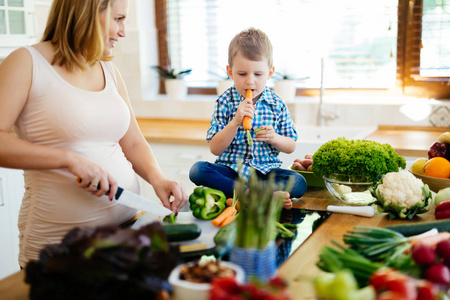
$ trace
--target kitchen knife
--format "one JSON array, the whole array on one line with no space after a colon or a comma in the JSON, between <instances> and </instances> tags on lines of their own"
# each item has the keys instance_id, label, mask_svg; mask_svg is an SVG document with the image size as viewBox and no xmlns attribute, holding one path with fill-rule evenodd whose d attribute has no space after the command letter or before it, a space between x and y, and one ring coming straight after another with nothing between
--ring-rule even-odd
<instances>
[{"instance_id":1,"label":"kitchen knife","mask_svg":"<svg viewBox=\"0 0 450 300\"><path fill-rule=\"evenodd\" d=\"M120 204L132 208L154 214L160 216L164 217L168 215L172 214L172 211L167 208L148 199L135 193L125 190L118 186L118 190L114 198Z\"/></svg>"},{"instance_id":2,"label":"kitchen knife","mask_svg":"<svg viewBox=\"0 0 450 300\"><path fill-rule=\"evenodd\" d=\"M340 206L328 205L327 207L327 211L339 213L356 215L366 217L373 217L375 213L375 211L373 207L369 206L357 206L353 207L345 206Z\"/></svg>"}]
</instances>

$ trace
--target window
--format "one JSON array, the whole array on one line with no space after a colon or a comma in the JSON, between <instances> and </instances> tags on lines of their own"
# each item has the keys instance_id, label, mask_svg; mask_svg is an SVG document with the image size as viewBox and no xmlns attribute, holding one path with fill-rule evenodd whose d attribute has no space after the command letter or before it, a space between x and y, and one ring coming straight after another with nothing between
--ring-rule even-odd
<instances>
[{"instance_id":1,"label":"window","mask_svg":"<svg viewBox=\"0 0 450 300\"><path fill-rule=\"evenodd\" d=\"M398 63L398 77L402 84L405 95L441 98L450 99L450 0L400 0L399 5L399 29L398 46L399 50Z\"/></svg>"},{"instance_id":2,"label":"window","mask_svg":"<svg viewBox=\"0 0 450 300\"><path fill-rule=\"evenodd\" d=\"M420 0L388 0L370 1L348 0L250 0L246 1L232 0L156 0L156 16L159 33L159 63L181 69L193 68L192 74L186 77L190 86L199 88L214 87L219 76L223 75L227 60L228 45L233 36L243 29L251 26L261 29L267 33L274 47L274 65L280 74L299 78L297 95L320 87L322 69L324 88L339 90L362 90L398 92L400 87L405 94L435 96L423 87L431 82L439 85L443 97L450 97L449 75L450 43L444 43L450 32L450 0ZM414 40L408 34L413 34Z\"/></svg>"},{"instance_id":3,"label":"window","mask_svg":"<svg viewBox=\"0 0 450 300\"><path fill-rule=\"evenodd\" d=\"M34 16L32 12L31 0L0 0L0 48L14 48L35 42L34 25Z\"/></svg>"}]
</instances>

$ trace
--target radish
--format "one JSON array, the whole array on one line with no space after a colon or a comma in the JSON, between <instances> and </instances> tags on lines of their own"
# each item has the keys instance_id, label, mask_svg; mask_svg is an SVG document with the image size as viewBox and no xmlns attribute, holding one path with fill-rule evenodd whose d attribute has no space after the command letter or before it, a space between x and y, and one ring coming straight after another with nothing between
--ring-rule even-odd
<instances>
[{"instance_id":1,"label":"radish","mask_svg":"<svg viewBox=\"0 0 450 300\"><path fill-rule=\"evenodd\" d=\"M446 240L439 242L436 246L436 252L444 261L447 266L450 266L450 240Z\"/></svg>"},{"instance_id":2,"label":"radish","mask_svg":"<svg viewBox=\"0 0 450 300\"><path fill-rule=\"evenodd\" d=\"M425 271L425 277L429 280L435 283L442 284L446 284L446 285L450 284L450 271L448 267L440 263L436 263L432 265Z\"/></svg>"},{"instance_id":3,"label":"radish","mask_svg":"<svg viewBox=\"0 0 450 300\"><path fill-rule=\"evenodd\" d=\"M428 265L434 263L436 259L436 254L435 250L431 247L427 245L418 243L414 246L412 252L412 257L414 261L416 264L421 265Z\"/></svg>"}]
</instances>

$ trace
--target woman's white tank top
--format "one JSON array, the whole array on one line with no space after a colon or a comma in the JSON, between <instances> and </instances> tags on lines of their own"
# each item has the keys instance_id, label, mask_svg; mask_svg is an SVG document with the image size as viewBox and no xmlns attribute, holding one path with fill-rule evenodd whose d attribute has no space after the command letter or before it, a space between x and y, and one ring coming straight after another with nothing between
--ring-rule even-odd
<instances>
[{"instance_id":1,"label":"woman's white tank top","mask_svg":"<svg viewBox=\"0 0 450 300\"><path fill-rule=\"evenodd\" d=\"M139 184L130 162L126 159L119 142L128 130L130 123L130 112L124 100L118 93L115 72L111 62L101 62L106 84L103 90L96 92L80 89L71 85L60 76L49 62L34 47L26 47L31 54L33 63L32 84L26 104L17 121L14 128L18 137L31 143L53 147L71 151L105 168L117 181L120 187L139 193ZM97 197L77 186L76 177L65 169L55 169L51 170L24 170L25 190L18 221L20 244L19 263L23 268L27 261L37 259L40 251L46 244L59 243L64 235L74 227L90 227L109 224L119 224L131 218L137 211L109 201L107 196Z\"/></svg>"}]
</instances>

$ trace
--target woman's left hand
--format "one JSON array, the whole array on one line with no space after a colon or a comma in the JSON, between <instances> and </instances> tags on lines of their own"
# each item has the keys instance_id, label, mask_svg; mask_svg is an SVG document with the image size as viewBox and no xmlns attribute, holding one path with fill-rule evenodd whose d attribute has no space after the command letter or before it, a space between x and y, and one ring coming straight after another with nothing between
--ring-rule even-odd
<instances>
[{"instance_id":1,"label":"woman's left hand","mask_svg":"<svg viewBox=\"0 0 450 300\"><path fill-rule=\"evenodd\" d=\"M257 142L258 141L263 141L271 144L274 139L276 134L274 129L273 126L269 125L270 126L262 126L259 128L263 130L260 130L255 133Z\"/></svg>"},{"instance_id":2,"label":"woman's left hand","mask_svg":"<svg viewBox=\"0 0 450 300\"><path fill-rule=\"evenodd\" d=\"M152 184L156 194L162 202L164 206L168 208L174 212L178 212L187 202L188 198L181 183L180 182L164 179L156 183ZM169 201L172 196L174 199L173 201Z\"/></svg>"}]
</instances>

